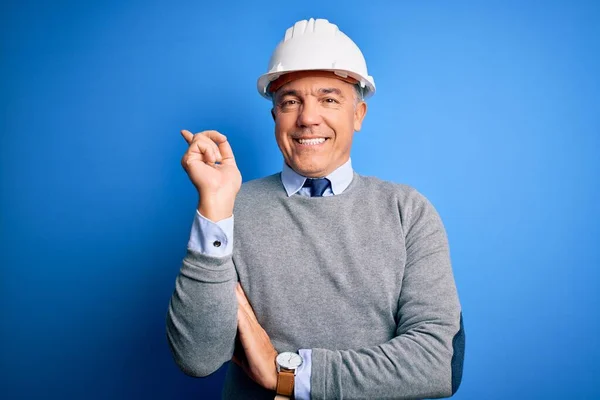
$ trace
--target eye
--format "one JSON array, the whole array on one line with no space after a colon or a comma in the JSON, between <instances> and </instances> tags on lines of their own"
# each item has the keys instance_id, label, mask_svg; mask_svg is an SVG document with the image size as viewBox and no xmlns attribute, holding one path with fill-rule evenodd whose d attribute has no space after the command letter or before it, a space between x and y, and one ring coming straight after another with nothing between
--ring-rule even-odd
<instances>
[{"instance_id":1,"label":"eye","mask_svg":"<svg viewBox=\"0 0 600 400\"><path fill-rule=\"evenodd\" d=\"M300 102L296 99L285 99L287 100L283 100L279 103L279 107L282 109L293 109L299 106Z\"/></svg>"},{"instance_id":2,"label":"eye","mask_svg":"<svg viewBox=\"0 0 600 400\"><path fill-rule=\"evenodd\" d=\"M340 102L333 98L328 97L330 98L326 98L325 97L324 102L331 104L337 104Z\"/></svg>"}]
</instances>

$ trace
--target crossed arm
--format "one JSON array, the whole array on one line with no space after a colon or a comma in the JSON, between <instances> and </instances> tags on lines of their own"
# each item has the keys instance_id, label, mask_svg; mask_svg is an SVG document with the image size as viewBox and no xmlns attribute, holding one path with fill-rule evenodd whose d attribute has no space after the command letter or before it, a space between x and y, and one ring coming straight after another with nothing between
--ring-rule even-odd
<instances>
[{"instance_id":1,"label":"crossed arm","mask_svg":"<svg viewBox=\"0 0 600 400\"><path fill-rule=\"evenodd\" d=\"M398 324L395 337L377 346L346 350L312 349L311 398L401 398L446 397L454 393L460 383L464 342L460 309L450 267L446 243L436 248L423 248L408 240L407 245L407 263L398 306ZM257 321L251 307L237 283L235 269L231 256L213 257L189 251L183 263L169 308L167 334L176 361L187 374L204 377L217 370L223 363L233 359L252 379L265 388L273 390L276 383L275 358L276 352L267 334ZM412 230L415 241L436 233ZM241 347L234 352L237 335Z\"/></svg>"}]
</instances>

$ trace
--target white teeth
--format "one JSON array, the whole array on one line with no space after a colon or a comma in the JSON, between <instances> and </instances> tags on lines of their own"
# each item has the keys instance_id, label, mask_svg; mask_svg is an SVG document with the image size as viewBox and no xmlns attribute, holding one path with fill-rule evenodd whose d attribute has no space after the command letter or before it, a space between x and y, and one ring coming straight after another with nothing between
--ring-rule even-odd
<instances>
[{"instance_id":1,"label":"white teeth","mask_svg":"<svg viewBox=\"0 0 600 400\"><path fill-rule=\"evenodd\" d=\"M301 144L314 145L323 143L326 139L324 138L318 138L314 139L298 139L299 143Z\"/></svg>"}]
</instances>

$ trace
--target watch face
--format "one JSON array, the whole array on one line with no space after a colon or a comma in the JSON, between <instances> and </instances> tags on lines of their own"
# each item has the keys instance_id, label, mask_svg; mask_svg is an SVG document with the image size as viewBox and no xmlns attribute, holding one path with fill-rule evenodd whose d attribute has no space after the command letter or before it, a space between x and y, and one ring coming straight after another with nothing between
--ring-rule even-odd
<instances>
[{"instance_id":1,"label":"watch face","mask_svg":"<svg viewBox=\"0 0 600 400\"><path fill-rule=\"evenodd\" d=\"M279 365L284 368L289 369L297 369L302 363L302 358L299 354L291 352L283 352L277 356L276 360Z\"/></svg>"}]
</instances>

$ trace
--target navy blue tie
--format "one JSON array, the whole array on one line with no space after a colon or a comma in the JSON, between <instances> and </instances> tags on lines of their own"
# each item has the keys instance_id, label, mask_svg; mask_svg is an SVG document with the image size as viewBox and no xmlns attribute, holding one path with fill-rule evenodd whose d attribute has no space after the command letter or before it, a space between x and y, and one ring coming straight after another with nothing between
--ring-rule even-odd
<instances>
[{"instance_id":1,"label":"navy blue tie","mask_svg":"<svg viewBox=\"0 0 600 400\"><path fill-rule=\"evenodd\" d=\"M307 178L303 186L310 188L311 197L322 197L324 192L330 186L330 181L326 178L319 178L315 179Z\"/></svg>"}]
</instances>

